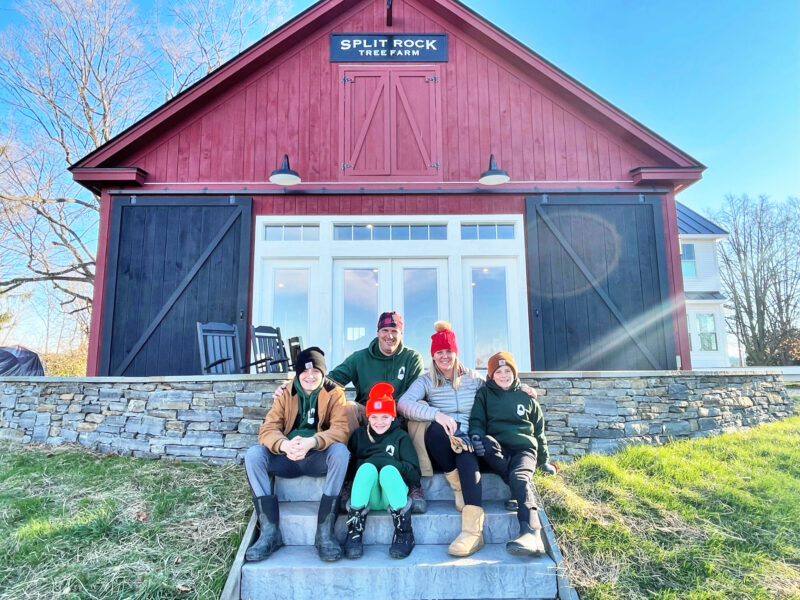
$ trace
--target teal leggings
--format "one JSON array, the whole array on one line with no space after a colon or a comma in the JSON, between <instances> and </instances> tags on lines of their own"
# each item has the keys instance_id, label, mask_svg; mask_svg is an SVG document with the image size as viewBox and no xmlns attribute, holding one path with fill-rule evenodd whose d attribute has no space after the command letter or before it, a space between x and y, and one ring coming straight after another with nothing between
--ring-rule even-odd
<instances>
[{"instance_id":1,"label":"teal leggings","mask_svg":"<svg viewBox=\"0 0 800 600\"><path fill-rule=\"evenodd\" d=\"M408 488L396 467L388 466L381 468L380 473L376 467L370 463L364 463L357 471L353 482L350 502L352 507L361 508L369 504L372 509L383 510L389 507L395 510L399 510L406 506L407 500Z\"/></svg>"}]
</instances>

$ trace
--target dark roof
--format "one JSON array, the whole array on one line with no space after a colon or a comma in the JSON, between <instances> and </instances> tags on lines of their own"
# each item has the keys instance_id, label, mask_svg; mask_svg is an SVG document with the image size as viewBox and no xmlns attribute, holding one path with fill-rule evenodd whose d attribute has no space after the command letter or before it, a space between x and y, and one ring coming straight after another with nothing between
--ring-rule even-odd
<instances>
[{"instance_id":1,"label":"dark roof","mask_svg":"<svg viewBox=\"0 0 800 600\"><path fill-rule=\"evenodd\" d=\"M677 213L679 234L727 235L729 233L724 230L711 221L679 202L677 203Z\"/></svg>"},{"instance_id":2,"label":"dark roof","mask_svg":"<svg viewBox=\"0 0 800 600\"><path fill-rule=\"evenodd\" d=\"M725 296L719 292L685 292L685 298L687 301L694 300L726 300Z\"/></svg>"}]
</instances>

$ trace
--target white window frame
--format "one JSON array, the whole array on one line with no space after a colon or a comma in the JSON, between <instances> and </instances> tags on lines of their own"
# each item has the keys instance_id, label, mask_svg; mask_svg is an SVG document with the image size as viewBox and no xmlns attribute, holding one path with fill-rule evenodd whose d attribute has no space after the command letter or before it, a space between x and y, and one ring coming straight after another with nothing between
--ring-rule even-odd
<instances>
[{"instance_id":1,"label":"white window frame","mask_svg":"<svg viewBox=\"0 0 800 600\"><path fill-rule=\"evenodd\" d=\"M310 274L309 289L310 302L309 329L312 339L304 340L305 345L320 345L327 352L330 348L329 367L333 368L343 360L333 339L335 306L340 306L334 297L334 264L349 259L401 260L442 259L447 261L448 314L459 341L463 340L462 359L473 359L471 345L466 342L472 339L471 310L471 293L464 292L470 281L464 263L488 266L494 260L507 268L507 295L509 318L510 351L514 353L519 370L531 370L530 327L528 309L524 218L522 214L454 215L321 215L317 216L271 215L257 215L254 251L255 272L251 315L268 318L268 305L271 301L264 298L265 269L302 260L316 261L317 274ZM338 224L447 224L447 240L393 241L333 241L333 225ZM286 225L319 224L319 241L295 242L266 242L262 231L265 225L278 223ZM515 237L511 240L461 240L461 222L471 224L514 224ZM430 348L416 348L427 362Z\"/></svg>"}]
</instances>

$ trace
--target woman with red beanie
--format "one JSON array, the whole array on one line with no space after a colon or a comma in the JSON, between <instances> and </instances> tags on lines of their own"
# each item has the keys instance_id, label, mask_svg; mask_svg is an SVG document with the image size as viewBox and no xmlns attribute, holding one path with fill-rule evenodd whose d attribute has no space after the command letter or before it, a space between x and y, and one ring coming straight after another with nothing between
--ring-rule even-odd
<instances>
[{"instance_id":1,"label":"woman with red beanie","mask_svg":"<svg viewBox=\"0 0 800 600\"><path fill-rule=\"evenodd\" d=\"M431 350L432 362L429 371L415 380L398 401L398 410L406 419L431 422L425 434L425 444L433 462L441 468L454 493L456 509L462 512L462 532L450 545L447 552L455 556L469 556L483 546L483 537L482 533L484 518L478 461L467 434L470 414L476 392L484 383L483 375L459 363L456 338L449 322L437 321L434 325L435 332L431 337Z\"/></svg>"}]
</instances>

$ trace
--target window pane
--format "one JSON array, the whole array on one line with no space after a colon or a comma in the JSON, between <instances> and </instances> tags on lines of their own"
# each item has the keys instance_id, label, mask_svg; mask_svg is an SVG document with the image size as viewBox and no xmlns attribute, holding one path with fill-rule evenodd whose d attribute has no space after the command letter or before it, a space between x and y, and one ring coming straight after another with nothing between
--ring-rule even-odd
<instances>
[{"instance_id":1,"label":"window pane","mask_svg":"<svg viewBox=\"0 0 800 600\"><path fill-rule=\"evenodd\" d=\"M374 226L372 230L372 240L390 240L390 226Z\"/></svg>"},{"instance_id":2,"label":"window pane","mask_svg":"<svg viewBox=\"0 0 800 600\"><path fill-rule=\"evenodd\" d=\"M694 244L681 244L681 258L685 260L695 260L695 249Z\"/></svg>"},{"instance_id":3,"label":"window pane","mask_svg":"<svg viewBox=\"0 0 800 600\"><path fill-rule=\"evenodd\" d=\"M286 226L284 229L284 241L299 241L301 238L301 226Z\"/></svg>"},{"instance_id":4,"label":"window pane","mask_svg":"<svg viewBox=\"0 0 800 600\"><path fill-rule=\"evenodd\" d=\"M318 226L303 226L303 237L304 241L319 241L320 237L319 228Z\"/></svg>"},{"instance_id":5,"label":"window pane","mask_svg":"<svg viewBox=\"0 0 800 600\"><path fill-rule=\"evenodd\" d=\"M682 260L681 263L682 273L684 278L696 278L696 263L692 260L693 261Z\"/></svg>"},{"instance_id":6,"label":"window pane","mask_svg":"<svg viewBox=\"0 0 800 600\"><path fill-rule=\"evenodd\" d=\"M378 271L371 269L345 269L343 274L344 278L343 286L344 294L344 355L348 356L356 350L366 347L374 335L375 329L375 319L378 314Z\"/></svg>"},{"instance_id":7,"label":"window pane","mask_svg":"<svg viewBox=\"0 0 800 600\"><path fill-rule=\"evenodd\" d=\"M411 227L411 240L428 240L428 227L425 225L421 226L415 225Z\"/></svg>"},{"instance_id":8,"label":"window pane","mask_svg":"<svg viewBox=\"0 0 800 600\"><path fill-rule=\"evenodd\" d=\"M282 241L283 237L283 226L267 226L265 229L265 241Z\"/></svg>"},{"instance_id":9,"label":"window pane","mask_svg":"<svg viewBox=\"0 0 800 600\"><path fill-rule=\"evenodd\" d=\"M716 351L717 347L716 334L699 333L700 343L700 351Z\"/></svg>"},{"instance_id":10,"label":"window pane","mask_svg":"<svg viewBox=\"0 0 800 600\"><path fill-rule=\"evenodd\" d=\"M492 225L478 225L479 233L479 239L496 239L497 235L496 230L496 226L492 224Z\"/></svg>"},{"instance_id":11,"label":"window pane","mask_svg":"<svg viewBox=\"0 0 800 600\"><path fill-rule=\"evenodd\" d=\"M353 226L353 240L363 241L364 240L371 240L371 230L366 226Z\"/></svg>"},{"instance_id":12,"label":"window pane","mask_svg":"<svg viewBox=\"0 0 800 600\"><path fill-rule=\"evenodd\" d=\"M447 230L446 226L442 225L431 225L429 229L430 240L447 240Z\"/></svg>"},{"instance_id":13,"label":"window pane","mask_svg":"<svg viewBox=\"0 0 800 600\"><path fill-rule=\"evenodd\" d=\"M473 368L486 368L488 364L488 358L497 352L503 350L509 351L508 322L508 310L506 294L506 271L504 267L493 267L489 268L473 268L471 282L473 301L473 316L475 364Z\"/></svg>"},{"instance_id":14,"label":"window pane","mask_svg":"<svg viewBox=\"0 0 800 600\"><path fill-rule=\"evenodd\" d=\"M352 226L344 226L338 225L334 227L334 240L352 240Z\"/></svg>"},{"instance_id":15,"label":"window pane","mask_svg":"<svg viewBox=\"0 0 800 600\"><path fill-rule=\"evenodd\" d=\"M409 240L409 226L405 225L391 225L391 236L392 240Z\"/></svg>"},{"instance_id":16,"label":"window pane","mask_svg":"<svg viewBox=\"0 0 800 600\"><path fill-rule=\"evenodd\" d=\"M497 225L497 235L498 239L514 239L514 225Z\"/></svg>"},{"instance_id":17,"label":"window pane","mask_svg":"<svg viewBox=\"0 0 800 600\"><path fill-rule=\"evenodd\" d=\"M697 319L698 331L701 333L715 333L715 324L714 317L713 313L711 314L698 314Z\"/></svg>"},{"instance_id":18,"label":"window pane","mask_svg":"<svg viewBox=\"0 0 800 600\"><path fill-rule=\"evenodd\" d=\"M433 268L405 268L403 272L403 293L404 345L419 351L425 356L426 350L430 345L430 333L433 323L439 318L445 317L438 315L438 293L437 270Z\"/></svg>"},{"instance_id":19,"label":"window pane","mask_svg":"<svg viewBox=\"0 0 800 600\"><path fill-rule=\"evenodd\" d=\"M477 225L461 225L461 240L474 240L478 239Z\"/></svg>"},{"instance_id":20,"label":"window pane","mask_svg":"<svg viewBox=\"0 0 800 600\"><path fill-rule=\"evenodd\" d=\"M302 336L304 340L308 340L307 324L308 320L308 293L309 273L307 269L276 269L274 273L273 306L273 323L266 324L280 327L283 339L295 336Z\"/></svg>"}]
</instances>

